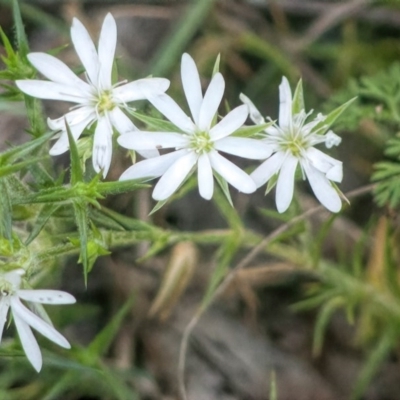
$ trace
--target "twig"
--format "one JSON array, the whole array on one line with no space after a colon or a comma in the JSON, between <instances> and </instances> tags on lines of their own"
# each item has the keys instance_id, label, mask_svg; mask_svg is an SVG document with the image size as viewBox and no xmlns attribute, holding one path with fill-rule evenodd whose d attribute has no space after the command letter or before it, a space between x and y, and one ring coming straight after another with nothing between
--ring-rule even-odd
<instances>
[{"instance_id":1,"label":"twig","mask_svg":"<svg viewBox=\"0 0 400 400\"><path fill-rule=\"evenodd\" d=\"M206 305L201 305L184 330L180 347L178 366L178 384L180 395L183 400L189 400L187 394L184 380L185 372L185 366L188 343L193 330L208 307L226 288L234 278L237 272L245 267L272 241L292 226L305 219L321 211L325 210L324 206L320 205L310 209L286 223L282 225L269 234L242 259L227 275L215 291ZM375 188L376 184L370 184L349 192L345 195L348 199L360 196L364 194L369 193Z\"/></svg>"}]
</instances>

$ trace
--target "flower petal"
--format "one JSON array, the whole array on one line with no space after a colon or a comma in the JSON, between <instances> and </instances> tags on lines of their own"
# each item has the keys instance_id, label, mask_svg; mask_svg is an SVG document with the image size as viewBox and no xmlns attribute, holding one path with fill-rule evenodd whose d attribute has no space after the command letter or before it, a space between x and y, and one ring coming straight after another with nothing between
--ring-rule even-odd
<instances>
[{"instance_id":1,"label":"flower petal","mask_svg":"<svg viewBox=\"0 0 400 400\"><path fill-rule=\"evenodd\" d=\"M52 119L48 118L47 120L49 128L53 130L66 130L65 123L66 120L70 127L84 122L88 123L97 118L97 117L92 107L87 106L83 106L76 109L66 114L61 117L56 119Z\"/></svg>"},{"instance_id":2,"label":"flower petal","mask_svg":"<svg viewBox=\"0 0 400 400\"><path fill-rule=\"evenodd\" d=\"M119 180L141 179L142 178L152 179L160 176L177 160L181 157L186 154L187 150L180 150L153 158L141 161L128 168L120 177Z\"/></svg>"},{"instance_id":3,"label":"flower petal","mask_svg":"<svg viewBox=\"0 0 400 400\"><path fill-rule=\"evenodd\" d=\"M60 137L57 141L52 147L49 152L50 155L55 156L62 154L69 149L69 145L68 136L64 126ZM80 136L87 125L88 127L92 121L92 116L90 115L81 122L70 126L71 133L76 142ZM48 120L48 123L51 129L52 127L52 122ZM54 125L58 127L58 124Z\"/></svg>"},{"instance_id":4,"label":"flower petal","mask_svg":"<svg viewBox=\"0 0 400 400\"><path fill-rule=\"evenodd\" d=\"M117 102L124 103L137 100L141 100L164 93L168 88L170 84L170 80L163 78L147 78L143 79L140 79L115 88L113 91L113 96Z\"/></svg>"},{"instance_id":5,"label":"flower petal","mask_svg":"<svg viewBox=\"0 0 400 400\"><path fill-rule=\"evenodd\" d=\"M167 170L162 176L154 188L152 196L154 200L161 201L165 200L169 197L176 191L188 175L193 167L196 163L198 156L195 152L191 151L183 155L170 166Z\"/></svg>"},{"instance_id":6,"label":"flower petal","mask_svg":"<svg viewBox=\"0 0 400 400\"><path fill-rule=\"evenodd\" d=\"M208 131L215 116L217 112L223 96L225 87L224 77L220 73L216 73L213 77L209 85L205 94L200 108L198 126L200 130L204 131Z\"/></svg>"},{"instance_id":7,"label":"flower petal","mask_svg":"<svg viewBox=\"0 0 400 400\"><path fill-rule=\"evenodd\" d=\"M240 100L248 107L249 115L250 118L256 125L265 123L265 119L264 119L259 111L250 99L242 93L239 96Z\"/></svg>"},{"instance_id":8,"label":"flower petal","mask_svg":"<svg viewBox=\"0 0 400 400\"><path fill-rule=\"evenodd\" d=\"M194 122L197 126L199 122L199 115L200 109L203 99L200 79L197 67L192 57L189 54L185 53L182 55L181 66L181 78L184 91Z\"/></svg>"},{"instance_id":9,"label":"flower petal","mask_svg":"<svg viewBox=\"0 0 400 400\"><path fill-rule=\"evenodd\" d=\"M149 97L148 99L153 105L156 108L168 119L175 125L184 132L189 133L194 133L196 128L192 120L187 116L173 99L169 96L165 94L161 94L161 95Z\"/></svg>"},{"instance_id":10,"label":"flower petal","mask_svg":"<svg viewBox=\"0 0 400 400\"><path fill-rule=\"evenodd\" d=\"M212 198L214 186L214 181L213 174L211 166L210 161L207 154L202 154L198 160L198 177L199 193L204 199L209 200Z\"/></svg>"},{"instance_id":11,"label":"flower petal","mask_svg":"<svg viewBox=\"0 0 400 400\"><path fill-rule=\"evenodd\" d=\"M251 177L238 167L234 164L222 156L216 151L212 151L208 154L211 164L212 168L219 174L229 183L236 188L241 192L246 193L251 193L256 190L256 186L254 182Z\"/></svg>"},{"instance_id":12,"label":"flower petal","mask_svg":"<svg viewBox=\"0 0 400 400\"><path fill-rule=\"evenodd\" d=\"M9 303L7 298L6 300L6 297L1 297L0 302L0 343L1 341L3 332L5 324L7 319L7 315L9 307Z\"/></svg>"},{"instance_id":13,"label":"flower petal","mask_svg":"<svg viewBox=\"0 0 400 400\"><path fill-rule=\"evenodd\" d=\"M133 123L129 117L118 107L114 107L114 109L108 113L109 117L111 123L120 134L124 134L125 133L134 131L138 131L138 129Z\"/></svg>"},{"instance_id":14,"label":"flower petal","mask_svg":"<svg viewBox=\"0 0 400 400\"><path fill-rule=\"evenodd\" d=\"M314 193L317 198L329 211L334 212L339 212L342 206L342 202L338 193L330 183L323 173L318 170L308 163L303 163L302 166L310 183L312 189Z\"/></svg>"},{"instance_id":15,"label":"flower petal","mask_svg":"<svg viewBox=\"0 0 400 400\"><path fill-rule=\"evenodd\" d=\"M127 133L118 137L117 142L123 147L129 149L140 150L153 149L161 149L181 147L185 146L188 142L188 138L183 135L178 133L168 132L144 132L135 132Z\"/></svg>"},{"instance_id":16,"label":"flower petal","mask_svg":"<svg viewBox=\"0 0 400 400\"><path fill-rule=\"evenodd\" d=\"M258 160L261 159L265 159L271 156L272 152L271 146L259 140L247 138L233 137L227 137L220 140L216 141L214 145L215 149L234 155L245 158Z\"/></svg>"},{"instance_id":17,"label":"flower petal","mask_svg":"<svg viewBox=\"0 0 400 400\"><path fill-rule=\"evenodd\" d=\"M66 339L58 332L51 326L45 322L32 312L23 305L17 296L12 296L10 300L11 304L11 308L14 316L18 316L26 323L50 340L62 347L66 348L70 348L70 345Z\"/></svg>"},{"instance_id":18,"label":"flower petal","mask_svg":"<svg viewBox=\"0 0 400 400\"><path fill-rule=\"evenodd\" d=\"M287 210L293 198L294 186L295 173L298 162L298 159L290 155L287 155L281 167L277 182L276 189L276 203L279 214Z\"/></svg>"},{"instance_id":19,"label":"flower petal","mask_svg":"<svg viewBox=\"0 0 400 400\"><path fill-rule=\"evenodd\" d=\"M76 299L70 294L66 292L57 290L33 290L21 289L16 292L19 298L27 301L40 303L45 304L72 304L76 302Z\"/></svg>"},{"instance_id":20,"label":"flower petal","mask_svg":"<svg viewBox=\"0 0 400 400\"><path fill-rule=\"evenodd\" d=\"M284 161L286 156L284 152L278 152L274 154L269 158L265 161L250 174L251 177L259 188L261 186L264 184L274 175L278 172L282 165Z\"/></svg>"},{"instance_id":21,"label":"flower petal","mask_svg":"<svg viewBox=\"0 0 400 400\"><path fill-rule=\"evenodd\" d=\"M86 103L88 100L87 96L83 90L75 86L68 86L64 84L47 81L37 80L17 80L16 84L20 90L29 95L36 98L52 100L58 100L76 103Z\"/></svg>"},{"instance_id":22,"label":"flower petal","mask_svg":"<svg viewBox=\"0 0 400 400\"><path fill-rule=\"evenodd\" d=\"M99 70L99 60L97 52L93 42L88 32L82 23L76 18L74 18L71 28L71 37L75 50L85 69L90 80L93 85L98 86Z\"/></svg>"},{"instance_id":23,"label":"flower petal","mask_svg":"<svg viewBox=\"0 0 400 400\"><path fill-rule=\"evenodd\" d=\"M104 117L98 120L94 136L93 146L92 161L94 169L97 173L101 171L103 172L103 178L105 178L108 172L111 163L112 155L112 128L108 118Z\"/></svg>"},{"instance_id":24,"label":"flower petal","mask_svg":"<svg viewBox=\"0 0 400 400\"><path fill-rule=\"evenodd\" d=\"M76 86L83 90L87 91L87 93L90 93L90 86L76 75L72 71L68 66L61 61L54 57L50 55L45 53L38 53L31 53L27 56L31 64L43 75L47 78L54 82L63 84L68 85Z\"/></svg>"},{"instance_id":25,"label":"flower petal","mask_svg":"<svg viewBox=\"0 0 400 400\"><path fill-rule=\"evenodd\" d=\"M283 77L281 83L279 87L280 98L279 115L279 124L280 128L284 129L290 127L292 123L292 98L291 89L288 81L286 77Z\"/></svg>"},{"instance_id":26,"label":"flower petal","mask_svg":"<svg viewBox=\"0 0 400 400\"><path fill-rule=\"evenodd\" d=\"M109 89L112 87L112 83L111 79L112 75L112 69L114 60L117 38L117 29L115 20L112 15L108 13L105 18L102 27L99 39L98 50L98 56L100 72L100 84L102 89Z\"/></svg>"},{"instance_id":27,"label":"flower petal","mask_svg":"<svg viewBox=\"0 0 400 400\"><path fill-rule=\"evenodd\" d=\"M36 371L40 372L42 365L42 357L40 349L34 336L28 324L17 314L13 312L13 317L23 349L28 359Z\"/></svg>"},{"instance_id":28,"label":"flower petal","mask_svg":"<svg viewBox=\"0 0 400 400\"><path fill-rule=\"evenodd\" d=\"M247 119L248 115L248 108L245 104L237 107L233 110L228 113L224 118L211 129L209 133L212 140L217 140L225 137L231 134L241 127Z\"/></svg>"},{"instance_id":29,"label":"flower petal","mask_svg":"<svg viewBox=\"0 0 400 400\"><path fill-rule=\"evenodd\" d=\"M319 150L311 146L306 152L307 157L310 161L313 167L325 174L327 178L336 182L341 182L343 177L343 173L342 162L331 157Z\"/></svg>"}]
</instances>

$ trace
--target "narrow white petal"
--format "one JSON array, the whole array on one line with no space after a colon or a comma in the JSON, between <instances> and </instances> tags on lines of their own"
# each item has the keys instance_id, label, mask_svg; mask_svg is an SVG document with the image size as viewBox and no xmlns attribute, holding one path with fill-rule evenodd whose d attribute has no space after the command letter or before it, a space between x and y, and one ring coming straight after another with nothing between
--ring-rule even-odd
<instances>
[{"instance_id":1,"label":"narrow white petal","mask_svg":"<svg viewBox=\"0 0 400 400\"><path fill-rule=\"evenodd\" d=\"M90 91L90 86L76 75L72 71L67 65L53 56L49 55L45 53L31 53L27 55L31 64L43 75L47 78L54 82L63 84L68 85L78 86L81 90L85 90L88 94Z\"/></svg>"},{"instance_id":2,"label":"narrow white petal","mask_svg":"<svg viewBox=\"0 0 400 400\"><path fill-rule=\"evenodd\" d=\"M47 120L49 128L53 130L66 130L65 122L66 120L70 127L84 122L88 123L93 120L97 117L93 107L86 106L82 106L66 114L61 117L56 119L52 119L48 118Z\"/></svg>"},{"instance_id":3,"label":"narrow white petal","mask_svg":"<svg viewBox=\"0 0 400 400\"><path fill-rule=\"evenodd\" d=\"M118 107L115 107L109 114L108 113L111 124L114 126L118 133L123 134L128 132L137 131L138 131L138 129L133 123L129 117Z\"/></svg>"},{"instance_id":4,"label":"narrow white petal","mask_svg":"<svg viewBox=\"0 0 400 400\"><path fill-rule=\"evenodd\" d=\"M75 86L68 86L64 84L47 81L37 80L17 80L16 84L20 90L29 95L36 98L52 100L58 100L76 103L87 103L88 99L87 95L84 90L82 90Z\"/></svg>"},{"instance_id":5,"label":"narrow white petal","mask_svg":"<svg viewBox=\"0 0 400 400\"><path fill-rule=\"evenodd\" d=\"M288 80L284 76L281 83L279 87L280 98L279 115L279 126L283 129L290 127L292 122L292 96L290 86Z\"/></svg>"},{"instance_id":6,"label":"narrow white petal","mask_svg":"<svg viewBox=\"0 0 400 400\"><path fill-rule=\"evenodd\" d=\"M42 357L40 349L34 336L29 326L17 313L13 313L14 320L22 346L27 357L30 362L36 371L40 372L42 365Z\"/></svg>"},{"instance_id":7,"label":"narrow white petal","mask_svg":"<svg viewBox=\"0 0 400 400\"><path fill-rule=\"evenodd\" d=\"M342 164L338 165L334 165L329 171L328 170L325 176L328 179L335 182L341 182L343 177L343 171Z\"/></svg>"},{"instance_id":8,"label":"narrow white petal","mask_svg":"<svg viewBox=\"0 0 400 400\"><path fill-rule=\"evenodd\" d=\"M248 108L245 104L237 107L233 110L228 113L223 119L210 130L210 136L213 141L217 140L225 137L231 134L241 127L247 119L248 115Z\"/></svg>"},{"instance_id":9,"label":"narrow white petal","mask_svg":"<svg viewBox=\"0 0 400 400\"><path fill-rule=\"evenodd\" d=\"M51 326L45 322L32 312L23 305L17 296L11 296L11 308L14 316L18 316L26 323L50 340L62 347L66 348L70 348L70 345L66 339L58 332Z\"/></svg>"},{"instance_id":10,"label":"narrow white petal","mask_svg":"<svg viewBox=\"0 0 400 400\"><path fill-rule=\"evenodd\" d=\"M224 93L225 85L224 78L220 73L216 73L213 77L209 85L205 94L200 108L198 126L200 130L205 131L209 131L212 121L216 114Z\"/></svg>"},{"instance_id":11,"label":"narrow white petal","mask_svg":"<svg viewBox=\"0 0 400 400\"><path fill-rule=\"evenodd\" d=\"M259 188L261 186L264 184L274 175L278 172L282 165L284 161L286 156L284 152L278 152L274 154L269 158L265 161L250 174L251 177Z\"/></svg>"},{"instance_id":12,"label":"narrow white petal","mask_svg":"<svg viewBox=\"0 0 400 400\"><path fill-rule=\"evenodd\" d=\"M71 37L73 44L78 56L82 63L86 71L91 82L97 87L98 82L99 66L99 60L97 52L93 42L88 32L81 22L76 18L74 18L71 28Z\"/></svg>"},{"instance_id":13,"label":"narrow white petal","mask_svg":"<svg viewBox=\"0 0 400 400\"><path fill-rule=\"evenodd\" d=\"M298 162L298 159L290 155L287 155L281 167L276 187L276 203L279 214L287 210L293 198L294 186L295 173Z\"/></svg>"},{"instance_id":14,"label":"narrow white petal","mask_svg":"<svg viewBox=\"0 0 400 400\"><path fill-rule=\"evenodd\" d=\"M219 174L229 183L236 188L241 192L246 193L253 193L256 189L256 185L250 176L234 164L222 156L216 151L209 152L209 157L211 164L212 168Z\"/></svg>"},{"instance_id":15,"label":"narrow white petal","mask_svg":"<svg viewBox=\"0 0 400 400\"><path fill-rule=\"evenodd\" d=\"M331 157L319 150L311 146L306 152L307 157L313 166L317 169L325 174L327 178L336 182L341 182L343 177L342 162Z\"/></svg>"},{"instance_id":16,"label":"narrow white petal","mask_svg":"<svg viewBox=\"0 0 400 400\"><path fill-rule=\"evenodd\" d=\"M62 154L69 149L69 144L67 132L66 132L65 127L62 132L60 137L52 147L49 152L50 155L55 156ZM87 125L88 126L92 121L90 114L86 119L79 123L70 126L71 133L76 142L80 136ZM48 123L50 125L49 120Z\"/></svg>"},{"instance_id":17,"label":"narrow white petal","mask_svg":"<svg viewBox=\"0 0 400 400\"><path fill-rule=\"evenodd\" d=\"M7 315L9 307L9 301L5 297L1 297L0 302L0 343L1 341L3 332L5 324L7 319Z\"/></svg>"},{"instance_id":18,"label":"narrow white petal","mask_svg":"<svg viewBox=\"0 0 400 400\"><path fill-rule=\"evenodd\" d=\"M256 125L265 123L265 119L264 119L259 111L250 99L242 93L241 93L239 97L242 102L248 107L249 115L250 118Z\"/></svg>"},{"instance_id":19,"label":"narrow white petal","mask_svg":"<svg viewBox=\"0 0 400 400\"><path fill-rule=\"evenodd\" d=\"M332 186L329 181L324 175L324 174L315 168L311 165L307 163L303 163L302 165L314 193L317 198L329 211L334 212L338 212L341 210L342 204L340 197L336 190Z\"/></svg>"},{"instance_id":20,"label":"narrow white petal","mask_svg":"<svg viewBox=\"0 0 400 400\"><path fill-rule=\"evenodd\" d=\"M175 125L184 132L189 133L193 133L196 128L192 120L187 116L173 99L169 96L165 94L162 94L157 96L151 97L148 99L153 105L156 108L168 119Z\"/></svg>"},{"instance_id":21,"label":"narrow white petal","mask_svg":"<svg viewBox=\"0 0 400 400\"><path fill-rule=\"evenodd\" d=\"M182 83L186 98L194 121L197 126L199 123L199 115L200 109L203 99L199 74L195 63L192 57L189 54L185 53L182 55L181 66L181 75Z\"/></svg>"},{"instance_id":22,"label":"narrow white petal","mask_svg":"<svg viewBox=\"0 0 400 400\"><path fill-rule=\"evenodd\" d=\"M112 77L112 70L115 53L117 38L117 30L116 23L112 15L108 13L105 18L102 27L99 39L98 49L98 53L100 80L102 89L110 89L112 86L111 75Z\"/></svg>"},{"instance_id":23,"label":"narrow white petal","mask_svg":"<svg viewBox=\"0 0 400 400\"><path fill-rule=\"evenodd\" d=\"M133 123L127 115L123 112L120 108L116 107L109 113L109 118L111 123L114 127L120 134L129 133L131 134L140 130L133 124ZM147 149L145 150L136 150L140 155L145 158L151 158L156 157L160 155L158 150L154 149Z\"/></svg>"},{"instance_id":24,"label":"narrow white petal","mask_svg":"<svg viewBox=\"0 0 400 400\"><path fill-rule=\"evenodd\" d=\"M188 152L185 150L181 150L177 151L157 157L141 161L135 164L129 168L120 176L119 180L125 180L147 178L151 179L156 178L160 176L178 159Z\"/></svg>"},{"instance_id":25,"label":"narrow white petal","mask_svg":"<svg viewBox=\"0 0 400 400\"><path fill-rule=\"evenodd\" d=\"M24 300L32 302L36 302L44 304L72 304L76 302L76 299L70 294L66 292L57 290L33 290L21 289L16 292L19 297Z\"/></svg>"},{"instance_id":26,"label":"narrow white petal","mask_svg":"<svg viewBox=\"0 0 400 400\"><path fill-rule=\"evenodd\" d=\"M210 161L207 154L202 154L198 160L198 177L199 193L204 199L209 200L212 198L214 187L214 181L213 174L211 166Z\"/></svg>"},{"instance_id":27,"label":"narrow white petal","mask_svg":"<svg viewBox=\"0 0 400 400\"><path fill-rule=\"evenodd\" d=\"M156 96L165 92L168 88L170 84L170 80L163 78L146 78L144 79L140 79L115 88L113 91L113 96L117 102L124 103L137 100L141 100Z\"/></svg>"},{"instance_id":28,"label":"narrow white petal","mask_svg":"<svg viewBox=\"0 0 400 400\"><path fill-rule=\"evenodd\" d=\"M271 156L272 152L271 146L264 142L260 140L252 139L248 138L232 137L227 137L220 140L216 141L214 145L215 149L234 155L245 158L258 160L265 159Z\"/></svg>"},{"instance_id":29,"label":"narrow white petal","mask_svg":"<svg viewBox=\"0 0 400 400\"><path fill-rule=\"evenodd\" d=\"M135 132L127 133L118 137L117 142L123 147L129 149L140 150L153 149L162 149L182 147L188 145L188 139L183 135L178 133L170 132L141 132Z\"/></svg>"},{"instance_id":30,"label":"narrow white petal","mask_svg":"<svg viewBox=\"0 0 400 400\"><path fill-rule=\"evenodd\" d=\"M195 152L192 151L183 155L170 166L167 170L162 176L154 188L152 196L154 200L160 201L165 200L173 194L179 187L185 179L190 172L193 167L196 163L198 156Z\"/></svg>"},{"instance_id":31,"label":"narrow white petal","mask_svg":"<svg viewBox=\"0 0 400 400\"><path fill-rule=\"evenodd\" d=\"M107 117L99 118L94 135L93 148L92 161L94 170L98 172L102 171L103 175L103 178L105 178L108 172L111 163L112 155L112 133L113 133L111 125Z\"/></svg>"}]
</instances>

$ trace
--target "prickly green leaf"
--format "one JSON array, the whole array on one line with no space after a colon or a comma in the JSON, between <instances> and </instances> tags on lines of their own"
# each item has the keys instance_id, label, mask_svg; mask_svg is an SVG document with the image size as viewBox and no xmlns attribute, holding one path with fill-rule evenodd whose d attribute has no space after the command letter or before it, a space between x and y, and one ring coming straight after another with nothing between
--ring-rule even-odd
<instances>
[{"instance_id":1,"label":"prickly green leaf","mask_svg":"<svg viewBox=\"0 0 400 400\"><path fill-rule=\"evenodd\" d=\"M278 173L276 174L274 174L269 180L266 187L265 195L266 195L276 186L279 175Z\"/></svg>"},{"instance_id":2,"label":"prickly green leaf","mask_svg":"<svg viewBox=\"0 0 400 400\"><path fill-rule=\"evenodd\" d=\"M60 206L59 204L51 203L49 204L45 204L41 209L34 223L33 228L30 234L25 243L25 246L29 244L37 237L44 227L49 219Z\"/></svg>"},{"instance_id":3,"label":"prickly green leaf","mask_svg":"<svg viewBox=\"0 0 400 400\"><path fill-rule=\"evenodd\" d=\"M81 165L77 146L75 140L67 123L67 121L65 121L67 132L69 144L70 151L71 169L70 167L71 173L71 185L74 185L79 182L83 182L83 170Z\"/></svg>"},{"instance_id":4,"label":"prickly green leaf","mask_svg":"<svg viewBox=\"0 0 400 400\"><path fill-rule=\"evenodd\" d=\"M324 120L319 122L313 129L313 132L319 133L320 134L324 134L336 120L346 109L352 103L356 100L356 96L354 98L348 101L334 110L328 114Z\"/></svg>"},{"instance_id":5,"label":"prickly green leaf","mask_svg":"<svg viewBox=\"0 0 400 400\"><path fill-rule=\"evenodd\" d=\"M4 181L0 179L0 237L3 237L7 239L11 242L12 232L12 208L10 199L7 187L4 182Z\"/></svg>"},{"instance_id":6,"label":"prickly green leaf","mask_svg":"<svg viewBox=\"0 0 400 400\"><path fill-rule=\"evenodd\" d=\"M10 164L20 158L24 157L29 154L42 145L55 133L49 131L48 133L18 146L13 147L1 153L0 154L0 165L6 165Z\"/></svg>"},{"instance_id":7,"label":"prickly green leaf","mask_svg":"<svg viewBox=\"0 0 400 400\"><path fill-rule=\"evenodd\" d=\"M105 195L111 195L124 193L136 190L150 187L150 185L143 184L141 179L139 180L129 180L121 181L105 182L101 182L97 183L97 189L100 194Z\"/></svg>"},{"instance_id":8,"label":"prickly green leaf","mask_svg":"<svg viewBox=\"0 0 400 400\"><path fill-rule=\"evenodd\" d=\"M228 184L225 179L222 178L217 172L213 171L213 174L217 181L222 191L231 207L233 208L233 204Z\"/></svg>"},{"instance_id":9,"label":"prickly green leaf","mask_svg":"<svg viewBox=\"0 0 400 400\"><path fill-rule=\"evenodd\" d=\"M292 102L292 115L295 115L299 113L303 110L305 110L304 96L303 91L302 83L302 79L300 79L295 90Z\"/></svg>"},{"instance_id":10,"label":"prickly green leaf","mask_svg":"<svg viewBox=\"0 0 400 400\"><path fill-rule=\"evenodd\" d=\"M22 162L6 166L4 166L0 167L0 178L12 174L12 173L20 171L25 168L32 164L37 163L41 161L47 157L34 157Z\"/></svg>"},{"instance_id":11,"label":"prickly green leaf","mask_svg":"<svg viewBox=\"0 0 400 400\"><path fill-rule=\"evenodd\" d=\"M138 119L146 124L150 128L156 131L165 132L180 132L180 129L170 122L165 120L148 116L142 114L137 112L131 112L132 115Z\"/></svg>"},{"instance_id":12,"label":"prickly green leaf","mask_svg":"<svg viewBox=\"0 0 400 400\"><path fill-rule=\"evenodd\" d=\"M265 133L264 131L268 128L274 124L273 120L270 122L258 125L246 126L244 126L235 131L232 135L232 136L243 137L251 137L255 136L260 133Z\"/></svg>"},{"instance_id":13,"label":"prickly green leaf","mask_svg":"<svg viewBox=\"0 0 400 400\"><path fill-rule=\"evenodd\" d=\"M213 76L220 71L220 53L219 53L216 59L213 69L212 76Z\"/></svg>"},{"instance_id":14,"label":"prickly green leaf","mask_svg":"<svg viewBox=\"0 0 400 400\"><path fill-rule=\"evenodd\" d=\"M80 257L79 261L82 263L84 276L85 286L87 286L87 276L89 271L88 248L88 238L89 234L88 223L88 208L86 202L79 200L75 200L73 204L75 215L76 223L78 228L80 244Z\"/></svg>"},{"instance_id":15,"label":"prickly green leaf","mask_svg":"<svg viewBox=\"0 0 400 400\"><path fill-rule=\"evenodd\" d=\"M13 17L15 29L16 38L19 52L22 57L26 58L26 56L29 52L29 46L25 31L19 6L18 0L13 0Z\"/></svg>"}]
</instances>

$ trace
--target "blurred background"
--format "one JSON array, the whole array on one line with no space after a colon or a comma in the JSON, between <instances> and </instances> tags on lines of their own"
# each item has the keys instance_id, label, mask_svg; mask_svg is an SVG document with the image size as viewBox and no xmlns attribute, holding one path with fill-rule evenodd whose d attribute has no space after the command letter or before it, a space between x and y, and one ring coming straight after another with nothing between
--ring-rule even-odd
<instances>
[{"instance_id":1,"label":"blurred background","mask_svg":"<svg viewBox=\"0 0 400 400\"><path fill-rule=\"evenodd\" d=\"M221 56L220 69L226 80L226 108L240 105L239 94L246 93L263 114L277 119L279 102L278 86L284 74L294 88L302 77L307 110L326 113L355 96L359 96L354 105L332 129L342 137L342 144L328 153L344 162L344 179L340 187L344 193L368 184L375 162L382 159L386 140L397 133L399 124L388 111L385 99L392 98L396 111L400 95L400 7L399 1L335 0L154 0L98 1L28 0L19 3L32 51L51 51L70 66L80 66L68 35L72 19L76 17L87 27L96 43L104 16L110 11L116 20L118 29L117 66L120 79L136 79L152 75L171 79L169 94L186 108L180 80L180 56L186 51L195 59L206 89L217 55ZM320 308L294 308L315 289L328 293L320 274L316 274L307 266L315 257L315 245L319 245L318 258L334 262L343 269L353 265L356 254L364 274L363 282L373 286L380 279L382 250L388 242L384 232L397 229L397 211L377 206L369 194L351 200L351 204L335 220L326 212L318 213L296 230L283 237L238 274L203 316L192 334L187 352L186 385L190 400L272 400L271 387L276 382L279 400L400 400L400 349L396 334L386 351L375 351L389 324L396 325L399 333L400 320L380 322L359 308L353 319L340 310L327 314L323 345L315 345L316 327L321 324ZM23 358L0 359L2 399L61 399L82 400L115 399L171 400L179 398L177 364L183 331L201 303L214 271L219 247L189 239L172 246L165 243L153 258L139 261L151 244L141 243L116 250L96 261L86 290L76 258L69 259L57 278L61 288L75 294L79 303L72 311L49 312L56 326L64 326L67 337L76 344L70 355L44 351L45 366L40 376L33 372ZM114 196L103 201L106 206L127 216L149 221L169 232L207 232L214 230L221 235L230 228L223 211L212 203L204 201L194 190L148 217L153 205L148 189L130 195ZM262 237L300 212L316 205L307 183L299 183L298 201L284 217L275 215L274 194L264 197L263 188L251 197L232 192L235 207L246 229ZM27 141L24 104L0 100L0 145ZM0 0L0 25L9 38L14 34L10 0ZM108 180L116 180L131 163L121 149L114 157ZM69 106L53 102L44 102L45 114L52 118L62 115ZM106 340L98 339L91 355L84 351L105 328L109 329ZM246 244L229 263L232 268L252 247ZM69 164L66 155L55 159L59 170ZM134 301L123 314L118 314L133 292ZM399 242L394 235L390 244L396 250ZM144 102L137 107L155 113ZM338 282L341 291L353 289ZM253 164L241 161L245 169ZM168 286L166 276L174 282Z\"/></svg>"}]
</instances>

